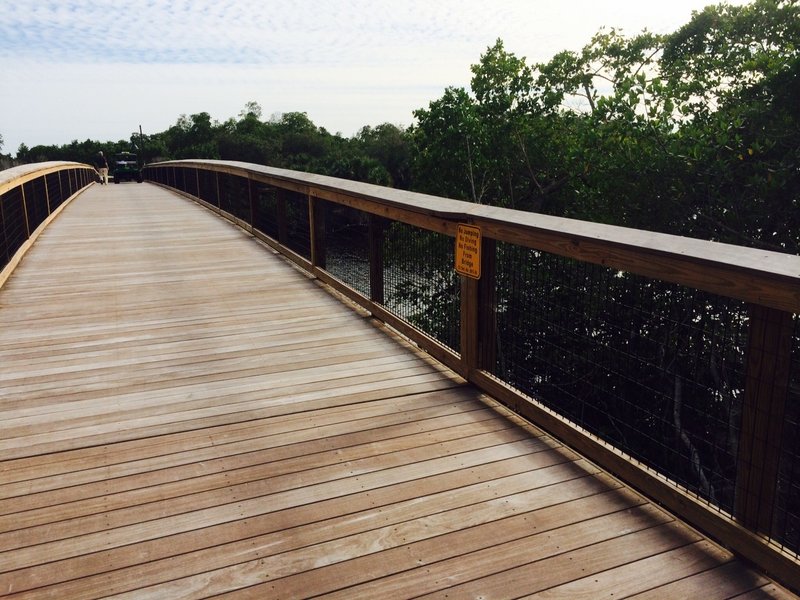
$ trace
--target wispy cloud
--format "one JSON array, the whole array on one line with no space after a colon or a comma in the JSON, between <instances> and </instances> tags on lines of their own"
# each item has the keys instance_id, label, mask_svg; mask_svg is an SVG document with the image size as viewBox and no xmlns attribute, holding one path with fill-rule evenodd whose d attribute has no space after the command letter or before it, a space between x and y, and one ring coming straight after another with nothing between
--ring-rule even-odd
<instances>
[{"instance_id":1,"label":"wispy cloud","mask_svg":"<svg viewBox=\"0 0 800 600\"><path fill-rule=\"evenodd\" d=\"M266 113L305 110L316 124L351 135L361 126L383 122L410 124L413 110L440 96L446 85L468 86L471 66L498 37L503 39L508 49L531 62L544 61L563 49L580 49L601 26L617 26L632 34L646 27L656 31L670 31L688 20L691 9L702 9L707 0L672 0L663 3L638 0L572 0L567 4L543 0L235 0L4 0L0 19L0 132L5 140L4 152L15 151L19 143L63 143L73 139L122 139L140 122L152 132L167 128L182 113L206 111L221 121L237 114L247 101L259 101Z\"/></svg>"},{"instance_id":2,"label":"wispy cloud","mask_svg":"<svg viewBox=\"0 0 800 600\"><path fill-rule=\"evenodd\" d=\"M465 4L450 1L428 2L396 2L385 0L231 0L220 2L205 0L151 0L147 2L124 2L103 0L23 1L8 3L0 20L0 58L31 58L56 62L106 62L138 63L287 64L400 61L409 49L446 50L448 44L471 44L492 20L502 19L508 10L493 8L462 10Z\"/></svg>"}]
</instances>

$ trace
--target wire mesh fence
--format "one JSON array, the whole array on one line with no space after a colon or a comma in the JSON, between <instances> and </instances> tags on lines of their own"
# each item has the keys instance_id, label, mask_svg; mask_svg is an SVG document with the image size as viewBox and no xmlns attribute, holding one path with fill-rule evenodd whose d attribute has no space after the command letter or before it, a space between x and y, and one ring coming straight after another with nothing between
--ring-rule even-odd
<instances>
[{"instance_id":1,"label":"wire mesh fence","mask_svg":"<svg viewBox=\"0 0 800 600\"><path fill-rule=\"evenodd\" d=\"M400 222L394 222L386 230L384 240L384 261L385 303L387 308L411 324L456 352L460 352L460 307L461 301L460 280L454 269L454 247L453 238L443 234L425 230Z\"/></svg>"},{"instance_id":2,"label":"wire mesh fence","mask_svg":"<svg viewBox=\"0 0 800 600\"><path fill-rule=\"evenodd\" d=\"M202 200L213 206L219 207L219 202L217 182L217 175L215 172L202 169L198 169L198 197Z\"/></svg>"},{"instance_id":3,"label":"wire mesh fence","mask_svg":"<svg viewBox=\"0 0 800 600\"><path fill-rule=\"evenodd\" d=\"M780 437L780 457L778 467L776 498L773 516L773 539L796 556L800 556L800 321L794 314L791 341L792 345L791 360L787 390L782 433Z\"/></svg>"},{"instance_id":4,"label":"wire mesh fence","mask_svg":"<svg viewBox=\"0 0 800 600\"><path fill-rule=\"evenodd\" d=\"M49 214L49 210L45 185L45 177L39 177L24 184L23 188L25 199L25 206L27 213L28 225L29 233L34 231L46 219Z\"/></svg>"},{"instance_id":5,"label":"wire mesh fence","mask_svg":"<svg viewBox=\"0 0 800 600\"><path fill-rule=\"evenodd\" d=\"M250 208L248 183L247 179L233 175L223 173L218 174L219 190L219 208L240 219L249 223L251 219Z\"/></svg>"},{"instance_id":6,"label":"wire mesh fence","mask_svg":"<svg viewBox=\"0 0 800 600\"><path fill-rule=\"evenodd\" d=\"M636 459L660 471L714 505L729 511L733 510L747 330L747 312L744 303L594 265L507 244L498 244L497 273L498 332L496 360L492 373Z\"/></svg>"},{"instance_id":7,"label":"wire mesh fence","mask_svg":"<svg viewBox=\"0 0 800 600\"><path fill-rule=\"evenodd\" d=\"M0 203L2 203L3 225L3 236L5 241L6 255L5 265L23 244L27 238L28 234L22 192L22 186L11 189L0 197Z\"/></svg>"},{"instance_id":8,"label":"wire mesh fence","mask_svg":"<svg viewBox=\"0 0 800 600\"><path fill-rule=\"evenodd\" d=\"M265 184L254 182L255 189L254 194L253 217L253 227L275 240L279 240L279 223L278 190Z\"/></svg>"},{"instance_id":9,"label":"wire mesh fence","mask_svg":"<svg viewBox=\"0 0 800 600\"><path fill-rule=\"evenodd\" d=\"M183 168L182 171L184 176L183 179L185 188L184 189L185 192L195 197L200 197L199 188L199 169L193 168Z\"/></svg>"},{"instance_id":10,"label":"wire mesh fence","mask_svg":"<svg viewBox=\"0 0 800 600\"><path fill-rule=\"evenodd\" d=\"M6 194L2 194L0 197L0 269L4 268L9 261L12 254L9 250L6 234L6 219L5 219L3 207L5 203Z\"/></svg>"},{"instance_id":11,"label":"wire mesh fence","mask_svg":"<svg viewBox=\"0 0 800 600\"><path fill-rule=\"evenodd\" d=\"M284 243L290 249L308 260L311 260L311 246L309 212L307 195L289 191L283 191L278 201L284 204L281 218L285 220L286 233Z\"/></svg>"},{"instance_id":12,"label":"wire mesh fence","mask_svg":"<svg viewBox=\"0 0 800 600\"><path fill-rule=\"evenodd\" d=\"M370 292L369 234L369 215L365 212L331 202L319 202L325 213L326 270L345 284L369 298Z\"/></svg>"},{"instance_id":13,"label":"wire mesh fence","mask_svg":"<svg viewBox=\"0 0 800 600\"><path fill-rule=\"evenodd\" d=\"M46 174L45 178L48 200L49 211L52 212L61 205L66 198L63 194L60 178L60 172Z\"/></svg>"}]
</instances>

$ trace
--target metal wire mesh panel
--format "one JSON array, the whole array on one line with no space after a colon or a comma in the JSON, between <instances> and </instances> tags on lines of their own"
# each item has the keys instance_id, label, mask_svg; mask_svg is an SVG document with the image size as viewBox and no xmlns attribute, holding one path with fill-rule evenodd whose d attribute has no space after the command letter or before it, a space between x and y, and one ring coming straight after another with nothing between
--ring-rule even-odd
<instances>
[{"instance_id":1,"label":"metal wire mesh panel","mask_svg":"<svg viewBox=\"0 0 800 600\"><path fill-rule=\"evenodd\" d=\"M265 184L253 182L254 187L253 226L258 230L277 241L279 236L278 209L277 190Z\"/></svg>"},{"instance_id":2,"label":"metal wire mesh panel","mask_svg":"<svg viewBox=\"0 0 800 600\"><path fill-rule=\"evenodd\" d=\"M63 203L65 198L62 194L59 178L60 172L46 174L45 179L47 188L50 213Z\"/></svg>"},{"instance_id":3,"label":"metal wire mesh panel","mask_svg":"<svg viewBox=\"0 0 800 600\"><path fill-rule=\"evenodd\" d=\"M149 167L145 169L145 178L152 181L162 184L166 184L166 169L162 167Z\"/></svg>"},{"instance_id":4,"label":"metal wire mesh panel","mask_svg":"<svg viewBox=\"0 0 800 600\"><path fill-rule=\"evenodd\" d=\"M800 322L795 314L792 341L792 356L788 392L786 400L783 432L781 443L773 533L774 539L796 555L800 555Z\"/></svg>"},{"instance_id":5,"label":"metal wire mesh panel","mask_svg":"<svg viewBox=\"0 0 800 600\"><path fill-rule=\"evenodd\" d=\"M61 178L62 185L62 189L64 190L65 197L69 197L73 194L75 190L74 177L73 171L69 170L71 171L61 172L59 174Z\"/></svg>"},{"instance_id":6,"label":"metal wire mesh panel","mask_svg":"<svg viewBox=\"0 0 800 600\"><path fill-rule=\"evenodd\" d=\"M384 241L384 261L385 305L390 310L454 351L460 352L460 279L454 269L454 240L449 236L420 229L403 223L395 222L387 229Z\"/></svg>"},{"instance_id":7,"label":"metal wire mesh panel","mask_svg":"<svg viewBox=\"0 0 800 600\"><path fill-rule=\"evenodd\" d=\"M49 212L43 177L39 177L30 181L26 182L23 186L25 198L25 206L27 211L28 225L32 233L47 217Z\"/></svg>"},{"instance_id":8,"label":"metal wire mesh panel","mask_svg":"<svg viewBox=\"0 0 800 600\"><path fill-rule=\"evenodd\" d=\"M193 169L185 169L185 191L189 194L195 197L199 197L198 169L191 168Z\"/></svg>"},{"instance_id":9,"label":"metal wire mesh panel","mask_svg":"<svg viewBox=\"0 0 800 600\"><path fill-rule=\"evenodd\" d=\"M0 196L1 207L3 218L3 234L5 239L6 253L6 262L11 258L27 239L28 234L26 226L24 207L22 197L22 187L17 187Z\"/></svg>"},{"instance_id":10,"label":"metal wire mesh panel","mask_svg":"<svg viewBox=\"0 0 800 600\"><path fill-rule=\"evenodd\" d=\"M220 208L232 215L249 223L251 222L249 195L247 179L233 175L220 173L219 176Z\"/></svg>"},{"instance_id":11,"label":"metal wire mesh panel","mask_svg":"<svg viewBox=\"0 0 800 600\"><path fill-rule=\"evenodd\" d=\"M212 171L201 169L198 172L198 181L199 179L198 193L197 197L206 202L214 206L218 206L217 189L217 183L216 174Z\"/></svg>"},{"instance_id":12,"label":"metal wire mesh panel","mask_svg":"<svg viewBox=\"0 0 800 600\"><path fill-rule=\"evenodd\" d=\"M0 195L0 270L5 267L9 260L11 255L8 251L6 240L5 227L4 212L5 198L6 194Z\"/></svg>"},{"instance_id":13,"label":"metal wire mesh panel","mask_svg":"<svg viewBox=\"0 0 800 600\"><path fill-rule=\"evenodd\" d=\"M369 215L361 211L334 203L318 201L325 209L326 268L330 273L349 286L368 297L370 292L369 237Z\"/></svg>"},{"instance_id":14,"label":"metal wire mesh panel","mask_svg":"<svg viewBox=\"0 0 800 600\"><path fill-rule=\"evenodd\" d=\"M311 259L310 227L309 224L308 201L306 196L302 194L293 192L285 192L285 200L286 237L285 245L292 250L307 259Z\"/></svg>"},{"instance_id":15,"label":"metal wire mesh panel","mask_svg":"<svg viewBox=\"0 0 800 600\"><path fill-rule=\"evenodd\" d=\"M189 169L182 167L176 167L174 170L174 187L186 193L186 174Z\"/></svg>"},{"instance_id":16,"label":"metal wire mesh panel","mask_svg":"<svg viewBox=\"0 0 800 600\"><path fill-rule=\"evenodd\" d=\"M747 338L747 311L743 303L597 266L506 244L498 244L497 302L498 342L494 374L635 458L655 468L711 503L730 511L733 507L738 440L744 379L744 356Z\"/></svg>"}]
</instances>

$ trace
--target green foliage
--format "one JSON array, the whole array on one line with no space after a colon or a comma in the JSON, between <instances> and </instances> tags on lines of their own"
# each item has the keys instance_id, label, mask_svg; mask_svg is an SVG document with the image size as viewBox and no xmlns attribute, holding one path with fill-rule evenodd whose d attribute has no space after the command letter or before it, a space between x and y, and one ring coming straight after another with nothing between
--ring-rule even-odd
<instances>
[{"instance_id":1,"label":"green foliage","mask_svg":"<svg viewBox=\"0 0 800 600\"><path fill-rule=\"evenodd\" d=\"M451 88L426 108L415 111L413 177L416 189L465 200L796 253L800 247L797 206L800 189L800 119L798 115L798 66L800 47L800 8L795 0L758 0L747 6L709 6L673 35L661 36L646 31L628 38L615 29L600 32L579 52L563 51L546 63L531 66L505 49L501 40L490 46L472 70L471 90Z\"/></svg>"}]
</instances>

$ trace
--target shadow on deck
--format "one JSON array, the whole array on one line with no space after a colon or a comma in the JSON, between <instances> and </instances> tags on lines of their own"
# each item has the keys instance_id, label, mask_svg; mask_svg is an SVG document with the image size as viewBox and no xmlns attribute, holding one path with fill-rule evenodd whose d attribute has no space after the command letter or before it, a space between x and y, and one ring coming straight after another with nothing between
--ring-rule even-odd
<instances>
[{"instance_id":1,"label":"shadow on deck","mask_svg":"<svg viewBox=\"0 0 800 600\"><path fill-rule=\"evenodd\" d=\"M169 598L223 595L262 598L339 597L343 598L484 597L780 598L792 596L571 451L506 410L358 309L343 303L252 238L194 204L153 185L90 187L47 229L0 293L0 593L26 597L84 598L110 596Z\"/></svg>"}]
</instances>

